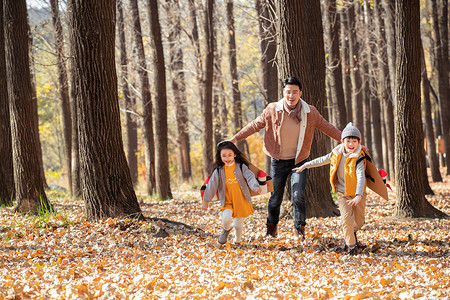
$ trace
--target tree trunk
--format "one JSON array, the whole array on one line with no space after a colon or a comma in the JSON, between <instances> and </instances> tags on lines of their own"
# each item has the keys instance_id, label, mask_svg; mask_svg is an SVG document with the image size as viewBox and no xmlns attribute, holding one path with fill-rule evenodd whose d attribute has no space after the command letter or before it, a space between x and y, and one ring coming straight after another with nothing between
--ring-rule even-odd
<instances>
[{"instance_id":1,"label":"tree trunk","mask_svg":"<svg viewBox=\"0 0 450 300\"><path fill-rule=\"evenodd\" d=\"M86 208L86 220L94 220L121 217L143 218L134 190L123 147L118 99L117 78L115 66L115 3L107 0L90 1L86 0L70 0L68 4L69 20L69 33L72 51L74 58L73 78L76 89L76 102L78 118L77 123L79 132L80 162L80 169L82 193Z\"/></svg>"},{"instance_id":2,"label":"tree trunk","mask_svg":"<svg viewBox=\"0 0 450 300\"><path fill-rule=\"evenodd\" d=\"M346 110L346 122L352 118L352 100L351 91L350 68L349 45L348 37L350 30L349 32L348 12L347 14L348 7L342 6L339 11L340 19L342 23L340 38L340 41L342 72L343 90L345 99L344 99Z\"/></svg>"},{"instance_id":3,"label":"tree trunk","mask_svg":"<svg viewBox=\"0 0 450 300\"><path fill-rule=\"evenodd\" d=\"M363 113L365 117L363 119L363 130L364 132L362 136L363 142L366 147L373 150L372 141L372 120L373 116L372 109L372 102L377 101L376 96L376 91L377 85L374 77L377 64L373 60L373 46L372 42L373 38L372 18L370 6L368 0L364 0L363 4L363 17L364 21L362 23L364 30L364 36L363 45L361 53L362 61L362 68L363 84L361 88L363 89Z\"/></svg>"},{"instance_id":4,"label":"tree trunk","mask_svg":"<svg viewBox=\"0 0 450 300\"><path fill-rule=\"evenodd\" d=\"M37 155L39 162L39 171L44 188L44 189L48 189L48 185L46 181L43 163L42 150L40 138L39 133L39 127L38 102L36 89L35 66L34 60L33 41L33 35L29 32L28 46L30 65L30 78L32 90L32 96L33 100L32 102L34 130L36 131L37 141L38 145L37 150ZM27 17L27 22L28 23L28 15ZM30 24L27 24L28 28Z\"/></svg>"},{"instance_id":5,"label":"tree trunk","mask_svg":"<svg viewBox=\"0 0 450 300\"><path fill-rule=\"evenodd\" d=\"M422 86L423 102L423 106L425 122L425 132L426 134L428 161L430 165L431 174L433 182L442 182L442 177L440 172L438 159L436 151L435 134L434 134L432 118L431 111L431 105L429 83L427 73L423 48L423 45L421 45L421 78Z\"/></svg>"},{"instance_id":6,"label":"tree trunk","mask_svg":"<svg viewBox=\"0 0 450 300\"><path fill-rule=\"evenodd\" d=\"M423 136L420 105L420 33L419 0L396 0L396 7L397 18L396 23L396 30L398 34L396 38L397 61L396 86L396 117L395 128L396 138L395 147L396 177L396 203L394 215L400 217L445 217L446 215L432 206L425 198L422 169L423 155Z\"/></svg>"},{"instance_id":7,"label":"tree trunk","mask_svg":"<svg viewBox=\"0 0 450 300\"><path fill-rule=\"evenodd\" d=\"M382 130L385 123L381 123L381 104L385 103L391 99L388 63L386 53L386 44L384 32L384 23L380 11L381 9L379 0L374 0L374 20L376 40L375 47L375 57L378 58L377 65L378 63L378 72L376 73L377 83L377 94L379 99L374 104L374 114L373 112L374 122L373 126L374 132L375 154L378 168L383 168L389 173L388 162L384 160L382 142ZM387 151L393 148L388 148Z\"/></svg>"},{"instance_id":8,"label":"tree trunk","mask_svg":"<svg viewBox=\"0 0 450 300\"><path fill-rule=\"evenodd\" d=\"M350 31L348 36L349 40L350 73L350 75L352 86L352 115L351 120L354 124L360 131L363 135L364 130L363 119L363 114L361 113L363 110L363 101L361 72L360 71L361 65L360 49L360 45L356 37L357 28L356 28L355 5L359 4L353 0L351 4L348 11L348 24Z\"/></svg>"},{"instance_id":9,"label":"tree trunk","mask_svg":"<svg viewBox=\"0 0 450 300\"><path fill-rule=\"evenodd\" d=\"M278 85L273 83L278 81L278 73L276 65L276 53L277 49L276 30L276 23L274 13L276 8L273 0L256 0L255 3L258 16L259 26L260 50L260 59L263 77L263 94L265 105L266 106L271 102L275 102L279 100Z\"/></svg>"},{"instance_id":10,"label":"tree trunk","mask_svg":"<svg viewBox=\"0 0 450 300\"><path fill-rule=\"evenodd\" d=\"M258 16L260 47L260 59L263 78L263 88L264 106L267 106L271 102L277 102L279 97L278 89L278 85L273 83L278 81L278 72L276 64L276 53L277 49L276 30L276 16L274 15L276 8L273 0L255 0L255 4ZM270 174L270 166L271 158L267 155L265 155L265 170L267 174Z\"/></svg>"},{"instance_id":11,"label":"tree trunk","mask_svg":"<svg viewBox=\"0 0 450 300\"><path fill-rule=\"evenodd\" d=\"M12 205L15 196L14 181L14 174L12 156L11 126L8 96L5 54L5 42L3 16L3 1L0 1L0 114L2 117L0 120L0 157L3 159L0 159L0 205Z\"/></svg>"},{"instance_id":12,"label":"tree trunk","mask_svg":"<svg viewBox=\"0 0 450 300\"><path fill-rule=\"evenodd\" d=\"M238 132L242 127L242 117L241 94L239 88L239 82L237 65L236 50L236 40L235 35L236 33L234 25L233 0L227 0L226 4L227 8L227 25L229 36L229 60L230 66L231 84L233 100L232 110L233 118L233 131ZM244 140L237 143L238 149L248 157L250 157L248 148L248 144L246 140Z\"/></svg>"},{"instance_id":13,"label":"tree trunk","mask_svg":"<svg viewBox=\"0 0 450 300\"><path fill-rule=\"evenodd\" d=\"M70 59L69 70L70 90L70 94L71 118L72 122L71 126L72 130L72 151L71 155L72 165L71 167L72 171L72 196L76 198L81 197L81 189L80 166L79 146L78 139L78 130L77 123L78 119L77 115L78 115L75 99L76 91L73 78L74 70L73 71L74 65L73 54L74 53L70 52L69 59ZM72 51L71 49L68 51Z\"/></svg>"},{"instance_id":14,"label":"tree trunk","mask_svg":"<svg viewBox=\"0 0 450 300\"><path fill-rule=\"evenodd\" d=\"M199 105L202 112L203 112L204 108L203 109L204 101L204 94L203 77L204 79L203 70L203 63L201 50L200 45L199 33L197 20L197 16L196 14L197 8L195 4L195 0L188 0L189 9L192 22L192 31L190 36L194 49L194 53L195 59L194 63L195 67L195 76L198 88L198 93Z\"/></svg>"},{"instance_id":15,"label":"tree trunk","mask_svg":"<svg viewBox=\"0 0 450 300\"><path fill-rule=\"evenodd\" d=\"M342 66L339 48L340 26L340 16L337 12L336 0L327 0L326 3L328 10L323 13L326 26L325 29L325 35L330 42L328 54L328 64L327 68L331 74L329 83L331 95L330 95L332 106L331 112L333 113L336 127L342 129L346 126L347 122L346 108L343 85L342 74Z\"/></svg>"},{"instance_id":16,"label":"tree trunk","mask_svg":"<svg viewBox=\"0 0 450 300\"><path fill-rule=\"evenodd\" d=\"M138 182L138 168L137 155L138 147L136 114L136 105L134 97L131 97L128 81L128 59L126 47L125 27L123 13L123 0L117 0L117 9L118 13L117 17L120 54L120 68L121 72L120 79L125 107L127 146L127 159L130 171L130 175L134 187Z\"/></svg>"},{"instance_id":17,"label":"tree trunk","mask_svg":"<svg viewBox=\"0 0 450 300\"><path fill-rule=\"evenodd\" d=\"M211 171L213 163L213 146L211 142L213 140L212 127L212 90L214 66L213 28L213 20L214 0L206 0L205 17L205 38L207 46L206 51L205 76L203 84L203 100L202 115L203 131L202 135L203 153L203 176L206 178Z\"/></svg>"},{"instance_id":18,"label":"tree trunk","mask_svg":"<svg viewBox=\"0 0 450 300\"><path fill-rule=\"evenodd\" d=\"M189 182L192 178L192 173L190 153L189 127L188 125L189 121L186 96L186 87L184 71L184 59L182 49L178 42L181 37L180 10L178 1L169 0L166 12L168 14L170 22L171 22L169 36L168 34L170 61L169 67L172 75L172 87L176 111L176 117L178 137L177 141L178 143L178 158L179 179L183 182Z\"/></svg>"},{"instance_id":19,"label":"tree trunk","mask_svg":"<svg viewBox=\"0 0 450 300\"><path fill-rule=\"evenodd\" d=\"M322 113L326 102L325 87L325 57L319 1L291 1L283 0L278 2L279 21L278 28L280 44L278 54L281 77L296 76L302 80L304 86L302 98L316 107ZM338 214L337 209L331 198L328 185L317 183L329 182L329 172L324 168L318 168L310 171L306 189L307 217L317 217L334 216ZM311 148L311 157L317 157L324 155L327 151L324 134L320 133L315 138ZM295 35L289 34L296 31Z\"/></svg>"},{"instance_id":20,"label":"tree trunk","mask_svg":"<svg viewBox=\"0 0 450 300\"><path fill-rule=\"evenodd\" d=\"M158 197L164 200L172 198L170 187L170 180L168 152L168 135L167 112L167 95L165 70L164 53L161 34L161 28L159 20L158 2L154 0L148 0L148 10L150 26L150 32L154 53L153 58L154 78L154 84L156 89L155 100L155 108L157 112L155 116L156 140L155 138L156 160L155 176L156 178L156 190Z\"/></svg>"},{"instance_id":21,"label":"tree trunk","mask_svg":"<svg viewBox=\"0 0 450 300\"><path fill-rule=\"evenodd\" d=\"M153 119L151 95L144 49L138 4L137 0L130 0L130 6L133 19L135 46L136 46L139 63L138 72L140 80L140 88L143 111L143 118L142 122L143 126L143 133L145 149L146 182L147 186L147 194L150 195L155 191L155 151L153 127Z\"/></svg>"},{"instance_id":22,"label":"tree trunk","mask_svg":"<svg viewBox=\"0 0 450 300\"><path fill-rule=\"evenodd\" d=\"M444 145L446 156L447 175L450 175L450 120L449 115L450 105L448 95L448 89L449 85L448 80L448 44L447 47L447 52L444 57L443 44L441 38L439 27L439 15L436 0L432 0L433 30L434 31L435 43L434 51L436 62L435 63L437 70L439 101L439 110L443 135ZM443 26L448 27L446 22Z\"/></svg>"},{"instance_id":23,"label":"tree trunk","mask_svg":"<svg viewBox=\"0 0 450 300\"><path fill-rule=\"evenodd\" d=\"M41 177L38 154L38 135L35 126L36 116L34 109L30 70L29 57L29 28L27 20L26 0L4 0L4 14L5 54L8 92L11 123L11 133L16 201L15 211L22 213L28 212L39 213L53 210L44 190L44 184Z\"/></svg>"},{"instance_id":24,"label":"tree trunk","mask_svg":"<svg viewBox=\"0 0 450 300\"><path fill-rule=\"evenodd\" d=\"M72 188L72 135L70 106L69 91L66 67L65 63L64 48L63 30L59 14L59 9L58 0L51 0L50 2L52 14L52 20L55 33L55 40L57 56L58 78L59 87L61 103L62 119L62 124L64 135L64 144L66 163L69 190L71 195L73 195Z\"/></svg>"},{"instance_id":25,"label":"tree trunk","mask_svg":"<svg viewBox=\"0 0 450 300\"><path fill-rule=\"evenodd\" d=\"M223 95L223 90L219 89L222 85L221 70L221 51L217 47L217 34L218 33L214 32L213 37L213 47L215 55L214 65L213 92L213 145L216 145L224 139L224 135L222 135L222 127L227 127L227 122L222 123L223 117L221 114L221 104L226 102L221 99ZM215 18L214 22L218 21L217 20L217 14L215 14Z\"/></svg>"},{"instance_id":26,"label":"tree trunk","mask_svg":"<svg viewBox=\"0 0 450 300\"><path fill-rule=\"evenodd\" d=\"M389 73L390 83L390 88L391 96L394 97L396 89L395 90L396 77L395 79L396 73L396 42L395 23L394 4L394 0L386 0L381 2L385 12L384 16L385 23L384 21L385 27L386 39L387 61Z\"/></svg>"}]
</instances>

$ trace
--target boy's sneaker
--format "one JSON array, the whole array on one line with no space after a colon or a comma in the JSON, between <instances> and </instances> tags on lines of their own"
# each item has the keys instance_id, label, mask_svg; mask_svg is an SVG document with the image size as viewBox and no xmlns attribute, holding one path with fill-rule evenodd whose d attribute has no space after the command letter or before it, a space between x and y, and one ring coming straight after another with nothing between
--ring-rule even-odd
<instances>
[{"instance_id":1,"label":"boy's sneaker","mask_svg":"<svg viewBox=\"0 0 450 300\"><path fill-rule=\"evenodd\" d=\"M271 236L275 238L277 237L277 225L275 224L267 224L267 231L266 236Z\"/></svg>"},{"instance_id":2,"label":"boy's sneaker","mask_svg":"<svg viewBox=\"0 0 450 300\"><path fill-rule=\"evenodd\" d=\"M305 226L301 225L303 226L301 226L298 228L294 228L294 234L297 236L304 238L305 236Z\"/></svg>"},{"instance_id":3,"label":"boy's sneaker","mask_svg":"<svg viewBox=\"0 0 450 300\"><path fill-rule=\"evenodd\" d=\"M230 232L231 232L231 228L230 230L225 230L225 228L220 236L219 235L218 242L221 244L225 244L227 243L227 239Z\"/></svg>"}]
</instances>

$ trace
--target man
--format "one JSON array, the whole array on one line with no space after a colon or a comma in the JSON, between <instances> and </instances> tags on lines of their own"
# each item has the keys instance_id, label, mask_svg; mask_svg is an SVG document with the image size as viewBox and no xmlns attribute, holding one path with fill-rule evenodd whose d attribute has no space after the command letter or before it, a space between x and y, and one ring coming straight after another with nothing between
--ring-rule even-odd
<instances>
[{"instance_id":1,"label":"man","mask_svg":"<svg viewBox=\"0 0 450 300\"><path fill-rule=\"evenodd\" d=\"M308 104L300 98L302 94L302 86L300 80L294 77L290 77L283 80L283 98L275 103L270 103L258 117L243 128L232 137L231 141L235 143L265 128L263 150L271 159L271 174L274 189L268 202L267 235L277 237L277 227L284 190L288 176L291 175L291 182L292 198L294 209L294 233L298 236L304 237L305 233L306 208L304 192L307 180L307 169L300 173L297 173L291 169L303 165L309 156L315 128L340 142L341 133L338 129L326 121L314 106Z\"/></svg>"}]
</instances>

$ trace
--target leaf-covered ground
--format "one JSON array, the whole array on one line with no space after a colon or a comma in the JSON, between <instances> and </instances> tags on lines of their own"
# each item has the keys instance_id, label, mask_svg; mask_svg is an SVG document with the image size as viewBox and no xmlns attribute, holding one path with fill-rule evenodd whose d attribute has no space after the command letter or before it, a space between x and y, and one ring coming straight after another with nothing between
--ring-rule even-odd
<instances>
[{"instance_id":1,"label":"leaf-covered ground","mask_svg":"<svg viewBox=\"0 0 450 300\"><path fill-rule=\"evenodd\" d=\"M358 235L364 247L357 256L350 256L343 250L339 218L308 219L306 240L297 239L292 231L293 220L287 217L281 219L278 238L264 238L267 197L254 198L255 213L246 220L244 242L239 246L229 243L222 247L216 242L221 230L218 202L208 211L201 210L198 191L187 192L174 192L174 199L170 201L142 200L141 206L146 216L150 218L147 222L109 219L98 223L86 222L83 218L83 202L71 200L66 196L49 191L49 198L55 203L59 213L42 217L35 217L13 214L11 208L0 208L0 299L205 299L389 299L450 299L450 220L414 219L397 219L392 217L396 194L390 193L390 202L369 194L366 212L366 224ZM450 215L450 186L448 175L442 183L431 183L436 196L426 196L433 205Z\"/></svg>"}]
</instances>

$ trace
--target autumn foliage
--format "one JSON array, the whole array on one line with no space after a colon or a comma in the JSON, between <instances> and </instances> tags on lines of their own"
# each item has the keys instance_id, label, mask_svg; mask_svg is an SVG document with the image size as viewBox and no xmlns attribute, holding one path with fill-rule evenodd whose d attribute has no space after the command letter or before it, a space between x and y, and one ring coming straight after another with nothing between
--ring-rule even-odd
<instances>
[{"instance_id":1,"label":"autumn foliage","mask_svg":"<svg viewBox=\"0 0 450 300\"><path fill-rule=\"evenodd\" d=\"M358 255L350 256L343 250L339 218L308 219L306 240L299 240L292 231L293 220L286 217L281 220L278 239L264 238L267 197L254 198L255 213L247 219L244 229L244 242L240 245L227 244L221 247L216 241L221 231L219 203L215 203L209 211L201 211L198 191L177 191L171 201L141 199L141 207L148 220L141 223L130 219L109 219L96 223L86 222L83 218L83 205L81 201L72 201L64 195L49 192L49 197L58 210L58 214L35 217L13 213L11 208L2 208L0 218L0 299L247 299L443 299L450 294L450 219L397 219L392 217L396 195L390 191L390 200L386 201L369 193L366 212L366 224L357 235L363 246ZM437 195L426 197L438 209L450 214L449 176L441 183L430 184Z\"/></svg>"}]
</instances>

